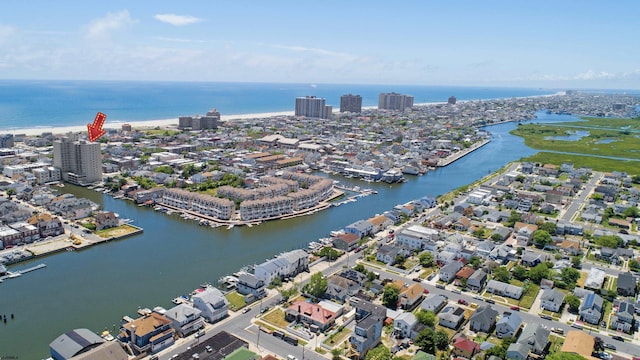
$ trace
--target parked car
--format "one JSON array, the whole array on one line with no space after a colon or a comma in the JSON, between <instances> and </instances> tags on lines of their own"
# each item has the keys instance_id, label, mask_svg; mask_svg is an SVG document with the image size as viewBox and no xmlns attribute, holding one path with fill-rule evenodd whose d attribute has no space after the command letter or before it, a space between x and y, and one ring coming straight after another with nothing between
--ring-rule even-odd
<instances>
[{"instance_id":1,"label":"parked car","mask_svg":"<svg viewBox=\"0 0 640 360\"><path fill-rule=\"evenodd\" d=\"M208 353L209 353L213 352L213 348L209 345L205 345L207 346L205 348Z\"/></svg>"},{"instance_id":2,"label":"parked car","mask_svg":"<svg viewBox=\"0 0 640 360\"><path fill-rule=\"evenodd\" d=\"M244 314L250 311L252 309L249 307L245 307L242 311L243 315Z\"/></svg>"},{"instance_id":3,"label":"parked car","mask_svg":"<svg viewBox=\"0 0 640 360\"><path fill-rule=\"evenodd\" d=\"M623 342L625 341L625 339L618 335L614 335L610 337L612 338L612 339Z\"/></svg>"},{"instance_id":4,"label":"parked car","mask_svg":"<svg viewBox=\"0 0 640 360\"><path fill-rule=\"evenodd\" d=\"M564 330L560 328L556 327L555 327L551 329L552 332L562 335L564 334Z\"/></svg>"},{"instance_id":5,"label":"parked car","mask_svg":"<svg viewBox=\"0 0 640 360\"><path fill-rule=\"evenodd\" d=\"M547 320L553 320L553 318L551 316L542 314L541 316L540 314L540 318Z\"/></svg>"},{"instance_id":6,"label":"parked car","mask_svg":"<svg viewBox=\"0 0 640 360\"><path fill-rule=\"evenodd\" d=\"M458 302L459 304L464 305L468 305L468 302L467 301L463 299L459 299Z\"/></svg>"},{"instance_id":7,"label":"parked car","mask_svg":"<svg viewBox=\"0 0 640 360\"><path fill-rule=\"evenodd\" d=\"M425 294L429 294L429 290L425 288L423 290L424 295Z\"/></svg>"},{"instance_id":8,"label":"parked car","mask_svg":"<svg viewBox=\"0 0 640 360\"><path fill-rule=\"evenodd\" d=\"M412 280L416 282L420 282L423 280L419 277L412 278Z\"/></svg>"},{"instance_id":9,"label":"parked car","mask_svg":"<svg viewBox=\"0 0 640 360\"><path fill-rule=\"evenodd\" d=\"M457 289L452 290L452 292L456 294L461 294L461 290Z\"/></svg>"},{"instance_id":10,"label":"parked car","mask_svg":"<svg viewBox=\"0 0 640 360\"><path fill-rule=\"evenodd\" d=\"M485 301L490 304L495 304L495 301L492 299L486 299Z\"/></svg>"},{"instance_id":11,"label":"parked car","mask_svg":"<svg viewBox=\"0 0 640 360\"><path fill-rule=\"evenodd\" d=\"M603 345L606 349L615 350L613 351L617 350L616 346L612 344L606 343Z\"/></svg>"},{"instance_id":12,"label":"parked car","mask_svg":"<svg viewBox=\"0 0 640 360\"><path fill-rule=\"evenodd\" d=\"M510 309L514 311L520 311L520 310L519 306L511 306Z\"/></svg>"},{"instance_id":13,"label":"parked car","mask_svg":"<svg viewBox=\"0 0 640 360\"><path fill-rule=\"evenodd\" d=\"M445 286L442 284L436 284L436 288L441 289L445 289Z\"/></svg>"}]
</instances>

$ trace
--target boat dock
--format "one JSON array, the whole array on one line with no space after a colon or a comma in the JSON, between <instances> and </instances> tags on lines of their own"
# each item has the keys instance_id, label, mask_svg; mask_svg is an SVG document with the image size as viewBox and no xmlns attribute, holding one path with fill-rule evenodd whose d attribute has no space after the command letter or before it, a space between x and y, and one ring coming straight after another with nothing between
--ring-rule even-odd
<instances>
[{"instance_id":1,"label":"boat dock","mask_svg":"<svg viewBox=\"0 0 640 360\"><path fill-rule=\"evenodd\" d=\"M14 272L7 272L5 276L0 277L0 283L7 279L14 278L18 277L26 273L40 269L45 268L47 264L40 264L26 269L18 270Z\"/></svg>"}]
</instances>

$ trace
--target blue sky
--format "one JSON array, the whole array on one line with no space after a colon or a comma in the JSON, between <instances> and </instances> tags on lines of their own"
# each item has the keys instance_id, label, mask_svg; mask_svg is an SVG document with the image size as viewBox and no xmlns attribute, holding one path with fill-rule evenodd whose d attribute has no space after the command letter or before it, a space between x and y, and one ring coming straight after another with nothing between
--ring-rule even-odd
<instances>
[{"instance_id":1,"label":"blue sky","mask_svg":"<svg viewBox=\"0 0 640 360\"><path fill-rule=\"evenodd\" d=\"M489 1L333 1L212 1L83 1L47 0L21 1L5 0L0 3L0 79L51 79L213 81L446 85L640 89L640 29L637 18L640 11L640 1Z\"/></svg>"}]
</instances>

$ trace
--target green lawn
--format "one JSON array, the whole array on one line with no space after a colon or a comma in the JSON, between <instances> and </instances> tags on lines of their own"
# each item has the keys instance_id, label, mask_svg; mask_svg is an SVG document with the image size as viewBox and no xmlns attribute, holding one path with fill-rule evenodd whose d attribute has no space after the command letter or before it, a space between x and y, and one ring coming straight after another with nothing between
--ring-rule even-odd
<instances>
[{"instance_id":1,"label":"green lawn","mask_svg":"<svg viewBox=\"0 0 640 360\"><path fill-rule=\"evenodd\" d=\"M564 338L558 336L554 334L551 334L549 338L550 344L549 349L549 353L552 354L560 351L561 348L564 342Z\"/></svg>"},{"instance_id":2,"label":"green lawn","mask_svg":"<svg viewBox=\"0 0 640 360\"><path fill-rule=\"evenodd\" d=\"M618 171L622 172L626 172L630 174L639 174L640 164L638 161L629 161L601 158L585 155L574 155L553 153L542 151L534 155L520 159L520 161L537 163L561 165L563 163L573 163L576 168L584 167L593 169L597 171L606 172Z\"/></svg>"},{"instance_id":3,"label":"green lawn","mask_svg":"<svg viewBox=\"0 0 640 360\"><path fill-rule=\"evenodd\" d=\"M340 331L333 334L328 337L323 343L330 346L335 346L333 345L339 344L347 338L349 337L352 332L348 329L348 328L344 327Z\"/></svg>"},{"instance_id":4,"label":"green lawn","mask_svg":"<svg viewBox=\"0 0 640 360\"><path fill-rule=\"evenodd\" d=\"M279 328L283 329L290 324L284 319L284 310L277 308L268 312L262 316L262 320L268 324L275 328Z\"/></svg>"},{"instance_id":5,"label":"green lawn","mask_svg":"<svg viewBox=\"0 0 640 360\"><path fill-rule=\"evenodd\" d=\"M124 236L135 232L140 230L132 226L126 224L117 227L100 230L95 230L95 234L103 238L118 237Z\"/></svg>"},{"instance_id":6,"label":"green lawn","mask_svg":"<svg viewBox=\"0 0 640 360\"><path fill-rule=\"evenodd\" d=\"M539 291L539 286L531 283L528 288L527 292L523 294L522 298L520 299L519 306L527 309L531 308L532 305Z\"/></svg>"},{"instance_id":7,"label":"green lawn","mask_svg":"<svg viewBox=\"0 0 640 360\"><path fill-rule=\"evenodd\" d=\"M243 295L239 294L235 291L234 291L225 295L226 298L229 302L229 308L236 311L244 307L246 304L245 300Z\"/></svg>"}]
</instances>

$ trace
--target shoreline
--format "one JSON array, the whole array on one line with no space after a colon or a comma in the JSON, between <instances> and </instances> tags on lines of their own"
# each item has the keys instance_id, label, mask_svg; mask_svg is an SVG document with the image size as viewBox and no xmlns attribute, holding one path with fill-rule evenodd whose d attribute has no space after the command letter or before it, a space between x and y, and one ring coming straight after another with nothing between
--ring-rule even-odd
<instances>
[{"instance_id":1,"label":"shoreline","mask_svg":"<svg viewBox=\"0 0 640 360\"><path fill-rule=\"evenodd\" d=\"M9 134L18 134L28 136L38 136L44 133L61 134L83 132L87 132L87 125L73 125L69 126L47 126L28 128L0 129L0 135ZM178 122L178 118L170 118L166 119L158 119L127 121L104 122L103 129L120 129L123 124L130 124L133 129L151 129L158 127L165 129L175 127L177 128ZM282 116L295 116L295 111L284 111L227 115L221 115L221 121L267 118ZM557 96L566 94L562 91L553 94L543 95L535 95L514 98L533 98ZM415 103L414 107L428 106L446 104L446 102ZM497 99L459 100L459 103L478 101L487 101L513 98L501 98ZM377 105L372 106L363 106L362 110L373 110L377 109ZM334 114L339 113L337 110Z\"/></svg>"}]
</instances>

